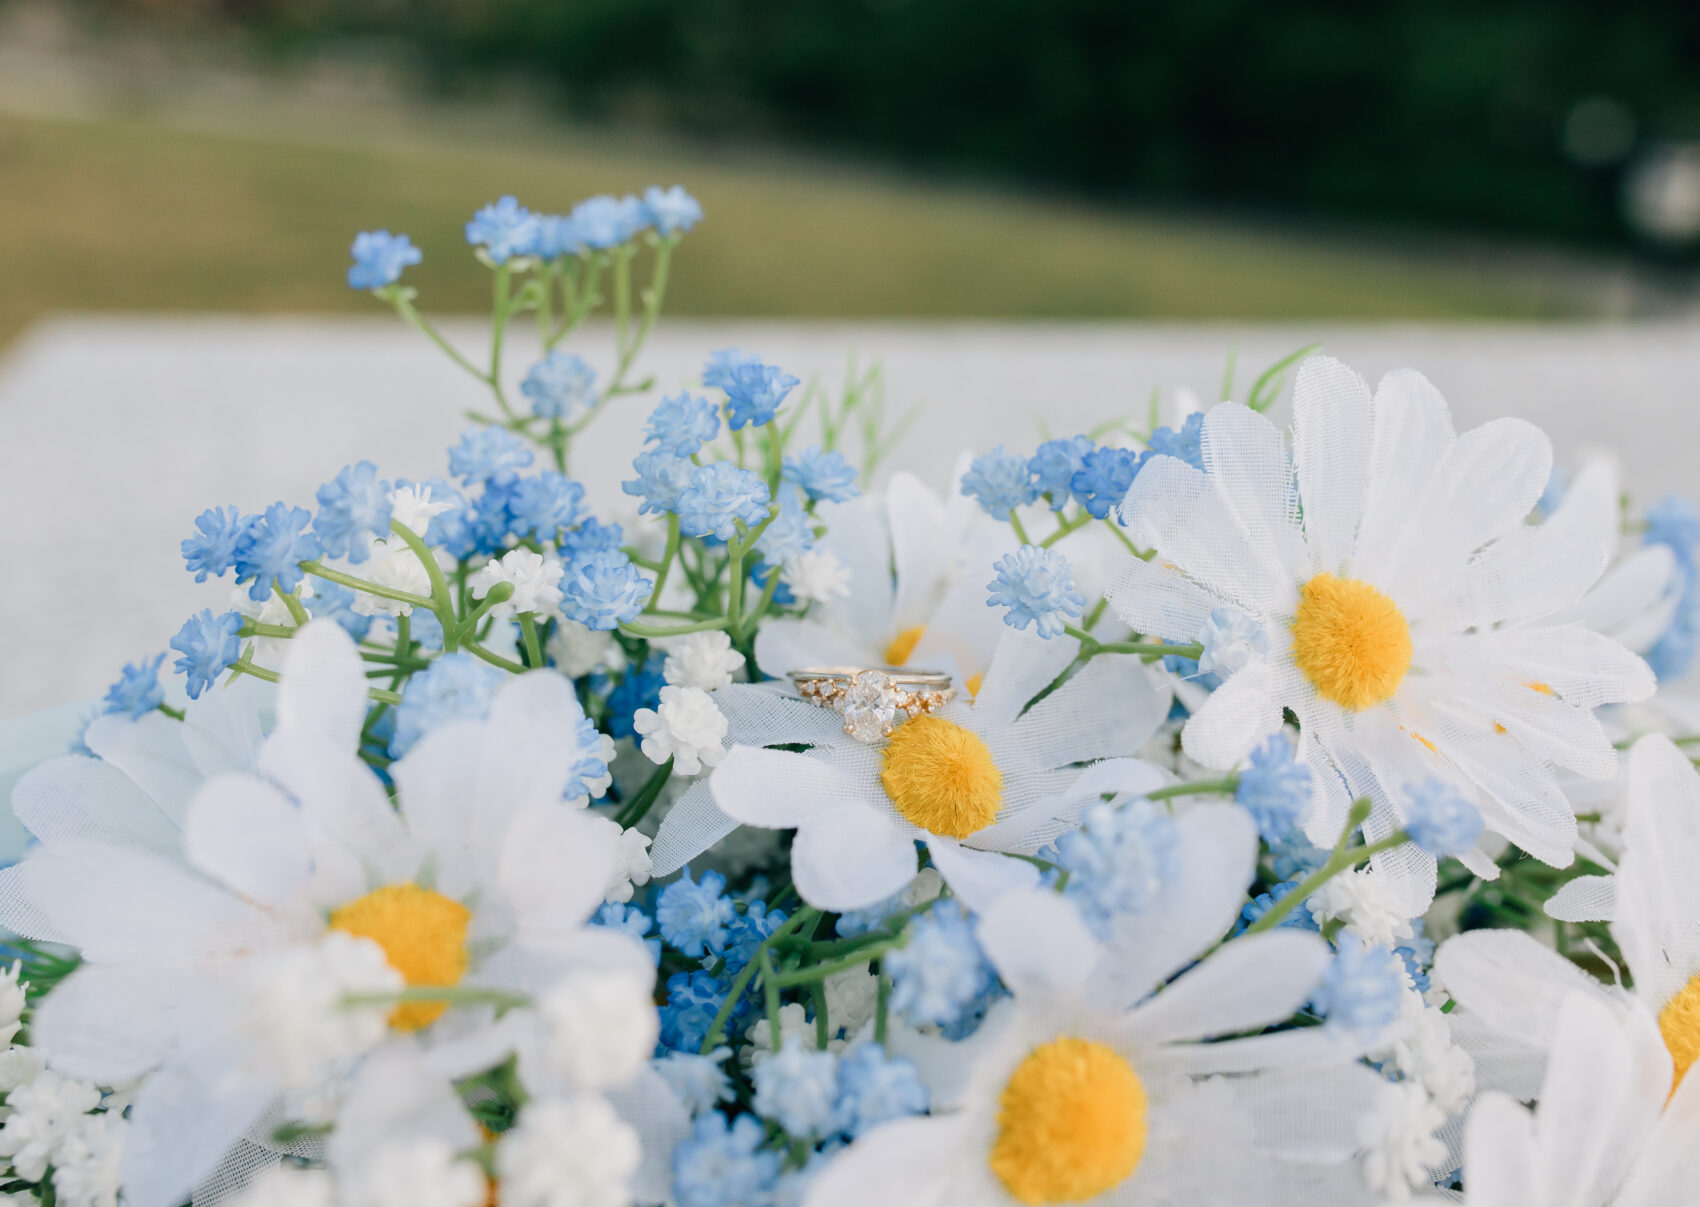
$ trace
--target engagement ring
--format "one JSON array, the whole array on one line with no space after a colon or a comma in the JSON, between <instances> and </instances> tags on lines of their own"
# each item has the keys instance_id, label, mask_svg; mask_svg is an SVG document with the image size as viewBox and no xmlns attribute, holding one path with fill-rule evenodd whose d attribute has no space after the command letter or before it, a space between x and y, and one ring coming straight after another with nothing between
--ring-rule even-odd
<instances>
[{"instance_id":1,"label":"engagement ring","mask_svg":"<svg viewBox=\"0 0 1700 1207\"><path fill-rule=\"evenodd\" d=\"M949 675L935 671L841 667L817 667L794 670L788 675L802 698L841 714L844 732L863 743L872 743L890 736L901 712L907 720L936 710L956 694Z\"/></svg>"}]
</instances>

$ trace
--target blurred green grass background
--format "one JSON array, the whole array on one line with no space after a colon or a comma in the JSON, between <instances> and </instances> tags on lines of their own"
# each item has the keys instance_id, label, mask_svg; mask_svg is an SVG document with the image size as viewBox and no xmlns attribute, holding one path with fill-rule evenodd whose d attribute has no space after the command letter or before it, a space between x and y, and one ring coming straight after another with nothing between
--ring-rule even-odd
<instances>
[{"instance_id":1,"label":"blurred green grass background","mask_svg":"<svg viewBox=\"0 0 1700 1207\"><path fill-rule=\"evenodd\" d=\"M825 160L725 151L546 124L411 126L402 133L353 121L315 130L162 120L143 111L75 118L0 114L0 342L35 320L59 312L374 312L371 302L343 285L348 243L355 231L380 227L407 232L426 250L425 263L409 273L429 311L475 311L487 306L488 275L467 252L460 227L476 207L506 192L539 209L563 209L582 196L682 182L701 198L708 217L677 259L668 309L681 314L813 317L1304 319L1522 318L1587 313L1591 305L1566 274L1514 271L1487 251L1374 236L1095 207L1087 203L954 185Z\"/></svg>"}]
</instances>

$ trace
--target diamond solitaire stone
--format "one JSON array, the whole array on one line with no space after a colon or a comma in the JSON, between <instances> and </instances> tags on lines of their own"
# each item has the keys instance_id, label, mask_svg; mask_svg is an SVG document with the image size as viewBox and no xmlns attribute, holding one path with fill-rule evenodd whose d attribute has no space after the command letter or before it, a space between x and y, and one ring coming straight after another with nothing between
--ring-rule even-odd
<instances>
[{"instance_id":1,"label":"diamond solitaire stone","mask_svg":"<svg viewBox=\"0 0 1700 1207\"><path fill-rule=\"evenodd\" d=\"M891 733L901 703L889 677L879 670L863 670L857 673L842 697L840 706L844 731L858 741L872 743L882 740Z\"/></svg>"}]
</instances>

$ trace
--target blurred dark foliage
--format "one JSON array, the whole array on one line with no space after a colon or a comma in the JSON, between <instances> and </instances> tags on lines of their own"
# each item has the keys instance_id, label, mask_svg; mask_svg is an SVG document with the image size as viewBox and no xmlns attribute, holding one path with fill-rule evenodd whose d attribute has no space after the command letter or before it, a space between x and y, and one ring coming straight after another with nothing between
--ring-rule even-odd
<instances>
[{"instance_id":1,"label":"blurred dark foliage","mask_svg":"<svg viewBox=\"0 0 1700 1207\"><path fill-rule=\"evenodd\" d=\"M445 90L465 90L516 72L546 82L573 115L653 122L698 133L809 140L906 163L1144 202L1240 207L1317 215L1389 218L1602 243L1628 239L1619 193L1625 165L1660 141L1700 136L1700 5L1624 0L1609 5L1568 0L1397 0L1179 0L1158 4L1122 0L200 0L196 7L240 21L280 54L352 35L401 43ZM1602 139L1575 125L1591 97L1610 127ZM172 0L110 0L157 13Z\"/></svg>"}]
</instances>

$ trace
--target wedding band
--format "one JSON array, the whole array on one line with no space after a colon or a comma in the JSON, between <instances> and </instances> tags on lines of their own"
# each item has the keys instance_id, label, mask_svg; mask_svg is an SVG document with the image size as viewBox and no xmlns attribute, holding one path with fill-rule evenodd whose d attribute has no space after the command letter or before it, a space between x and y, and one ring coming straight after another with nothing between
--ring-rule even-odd
<instances>
[{"instance_id":1,"label":"wedding band","mask_svg":"<svg viewBox=\"0 0 1700 1207\"><path fill-rule=\"evenodd\" d=\"M950 675L938 671L889 668L813 667L791 671L788 675L802 699L837 712L843 719L844 732L859 741L870 744L888 737L896 726L899 712L909 719L933 712L956 694Z\"/></svg>"}]
</instances>

